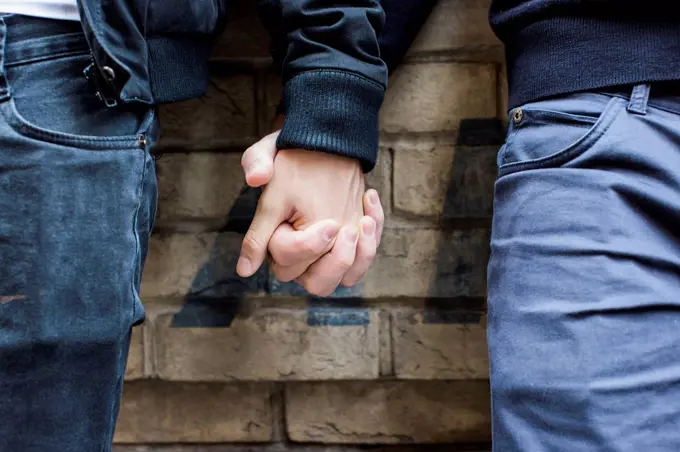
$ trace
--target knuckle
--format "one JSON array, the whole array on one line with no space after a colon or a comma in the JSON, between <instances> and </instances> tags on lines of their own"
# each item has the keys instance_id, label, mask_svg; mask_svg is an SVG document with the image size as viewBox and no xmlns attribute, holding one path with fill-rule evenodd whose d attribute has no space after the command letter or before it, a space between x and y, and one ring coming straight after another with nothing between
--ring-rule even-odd
<instances>
[{"instance_id":1,"label":"knuckle","mask_svg":"<svg viewBox=\"0 0 680 452\"><path fill-rule=\"evenodd\" d=\"M272 246L271 241L269 247L271 253L274 260L280 267L284 268L288 268L294 266L297 262L297 260L293 258L291 251L286 249L278 249Z\"/></svg>"},{"instance_id":2,"label":"knuckle","mask_svg":"<svg viewBox=\"0 0 680 452\"><path fill-rule=\"evenodd\" d=\"M272 202L268 196L263 196L260 200L258 204L257 210L258 210L260 214L267 216L271 215L276 212L276 205Z\"/></svg>"},{"instance_id":3,"label":"knuckle","mask_svg":"<svg viewBox=\"0 0 680 452\"><path fill-rule=\"evenodd\" d=\"M351 256L343 256L336 259L338 267L345 272L350 269L354 263L354 261Z\"/></svg>"},{"instance_id":4,"label":"knuckle","mask_svg":"<svg viewBox=\"0 0 680 452\"><path fill-rule=\"evenodd\" d=\"M243 242L243 248L246 253L257 253L262 250L263 246L260 241L255 232L251 229L252 230L248 230L244 237Z\"/></svg>"},{"instance_id":5,"label":"knuckle","mask_svg":"<svg viewBox=\"0 0 680 452\"><path fill-rule=\"evenodd\" d=\"M364 251L364 259L370 263L374 261L377 255L377 246L373 246L368 249Z\"/></svg>"},{"instance_id":6,"label":"knuckle","mask_svg":"<svg viewBox=\"0 0 680 452\"><path fill-rule=\"evenodd\" d=\"M301 238L297 238L294 242L293 246L295 251L307 255L316 254L318 251L315 246L315 244L310 242L310 240L306 240Z\"/></svg>"},{"instance_id":7,"label":"knuckle","mask_svg":"<svg viewBox=\"0 0 680 452\"><path fill-rule=\"evenodd\" d=\"M286 271L285 268L280 266L281 265L273 264L271 267L275 277L278 280L285 283L289 282L294 279L290 276L290 272Z\"/></svg>"},{"instance_id":8,"label":"knuckle","mask_svg":"<svg viewBox=\"0 0 680 452\"><path fill-rule=\"evenodd\" d=\"M383 209L379 208L376 208L373 217L377 224L381 224L383 223L385 219L385 215Z\"/></svg>"},{"instance_id":9,"label":"knuckle","mask_svg":"<svg viewBox=\"0 0 680 452\"><path fill-rule=\"evenodd\" d=\"M352 287L358 284L362 281L365 276L367 272L367 266L360 266L351 269L347 272L343 279L342 284L347 287Z\"/></svg>"},{"instance_id":10,"label":"knuckle","mask_svg":"<svg viewBox=\"0 0 680 452\"><path fill-rule=\"evenodd\" d=\"M359 281L353 276L349 277L346 277L346 278L342 280L342 286L347 287L352 287L356 285Z\"/></svg>"},{"instance_id":11,"label":"knuckle","mask_svg":"<svg viewBox=\"0 0 680 452\"><path fill-rule=\"evenodd\" d=\"M268 251L274 264L280 267L287 265L285 257L286 257L286 254L278 240L276 235L273 235L270 239L268 246Z\"/></svg>"},{"instance_id":12,"label":"knuckle","mask_svg":"<svg viewBox=\"0 0 680 452\"><path fill-rule=\"evenodd\" d=\"M332 288L330 289L324 284L318 282L313 279L310 279L305 282L303 286L308 293L315 296L322 297L326 297L332 294L333 290Z\"/></svg>"}]
</instances>

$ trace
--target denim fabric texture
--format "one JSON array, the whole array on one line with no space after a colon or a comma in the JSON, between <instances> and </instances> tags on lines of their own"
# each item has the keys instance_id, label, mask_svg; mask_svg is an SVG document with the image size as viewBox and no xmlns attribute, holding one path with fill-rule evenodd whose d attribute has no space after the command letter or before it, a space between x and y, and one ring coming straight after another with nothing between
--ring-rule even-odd
<instances>
[{"instance_id":1,"label":"denim fabric texture","mask_svg":"<svg viewBox=\"0 0 680 452\"><path fill-rule=\"evenodd\" d=\"M589 92L530 102L510 111L510 126L505 144L499 153L488 280L488 336L492 401L493 451L502 452L605 451L609 452L680 451L680 174L680 97L674 97L653 85L638 85L621 93Z\"/></svg>"},{"instance_id":2,"label":"denim fabric texture","mask_svg":"<svg viewBox=\"0 0 680 452\"><path fill-rule=\"evenodd\" d=\"M154 161L150 151L158 136L158 124L154 108L124 105L109 109L98 100L82 73L90 63L87 44L77 24L4 15L0 20L0 452L94 452L109 451L117 416L132 326L144 320L144 312L138 295L141 273L153 220L157 198Z\"/></svg>"}]
</instances>

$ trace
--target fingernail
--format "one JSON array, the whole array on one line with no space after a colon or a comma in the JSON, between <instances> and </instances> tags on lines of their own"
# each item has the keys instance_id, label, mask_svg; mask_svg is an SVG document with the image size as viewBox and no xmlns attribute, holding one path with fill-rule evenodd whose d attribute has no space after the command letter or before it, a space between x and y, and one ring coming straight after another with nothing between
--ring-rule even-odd
<instances>
[{"instance_id":1,"label":"fingernail","mask_svg":"<svg viewBox=\"0 0 680 452\"><path fill-rule=\"evenodd\" d=\"M378 205L379 201L379 198L377 192L373 191L372 191L369 196L369 200L372 206L373 205Z\"/></svg>"},{"instance_id":2,"label":"fingernail","mask_svg":"<svg viewBox=\"0 0 680 452\"><path fill-rule=\"evenodd\" d=\"M250 260L243 256L240 256L237 265L238 273L244 275L249 275L251 270L251 265Z\"/></svg>"},{"instance_id":3,"label":"fingernail","mask_svg":"<svg viewBox=\"0 0 680 452\"><path fill-rule=\"evenodd\" d=\"M326 242L329 242L334 239L337 235L339 231L339 226L336 224L332 224L334 225L329 225L324 228L323 233L323 237Z\"/></svg>"},{"instance_id":4,"label":"fingernail","mask_svg":"<svg viewBox=\"0 0 680 452\"><path fill-rule=\"evenodd\" d=\"M362 230L364 235L369 237L373 236L375 228L375 223L372 221L365 221L363 222L362 223Z\"/></svg>"},{"instance_id":5,"label":"fingernail","mask_svg":"<svg viewBox=\"0 0 680 452\"><path fill-rule=\"evenodd\" d=\"M357 241L358 237L358 231L356 227L353 226L348 228L346 232L347 236L347 238L350 242L354 243Z\"/></svg>"}]
</instances>

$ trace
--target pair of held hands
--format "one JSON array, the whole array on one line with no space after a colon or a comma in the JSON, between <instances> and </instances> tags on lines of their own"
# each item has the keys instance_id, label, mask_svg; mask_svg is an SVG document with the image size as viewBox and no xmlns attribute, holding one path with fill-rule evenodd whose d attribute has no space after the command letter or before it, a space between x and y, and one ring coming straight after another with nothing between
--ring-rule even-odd
<instances>
[{"instance_id":1,"label":"pair of held hands","mask_svg":"<svg viewBox=\"0 0 680 452\"><path fill-rule=\"evenodd\" d=\"M264 186L253 220L245 236L237 266L237 273L244 278L254 274L267 258L276 277L283 282L295 280L311 294L324 297L331 295L338 285L353 286L361 280L371 265L381 238L384 222L384 212L377 192L371 189L365 192L364 175L359 163L353 159L325 153L296 149L276 151L276 142L279 132L273 132L246 150L241 161L248 185L252 187Z\"/></svg>"}]
</instances>

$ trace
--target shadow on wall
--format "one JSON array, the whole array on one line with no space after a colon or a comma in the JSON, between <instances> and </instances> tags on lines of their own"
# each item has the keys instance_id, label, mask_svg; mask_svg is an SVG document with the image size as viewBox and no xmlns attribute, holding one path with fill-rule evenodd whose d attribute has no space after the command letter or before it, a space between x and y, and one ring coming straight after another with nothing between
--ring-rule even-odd
<instances>
[{"instance_id":1,"label":"shadow on wall","mask_svg":"<svg viewBox=\"0 0 680 452\"><path fill-rule=\"evenodd\" d=\"M484 298L477 296L457 296L450 286L452 281L469 273L470 256L457 255L451 243L455 240L466 240L466 234L479 234L480 228L488 234L492 210L492 194L496 171L496 153L504 138L504 128L501 120L481 118L461 120L460 128L442 212L437 222L442 228L435 264L436 270L429 284L424 321L428 323L460 324L479 323L484 307ZM241 241L253 217L261 190L244 187L230 210L226 225L220 230L207 262L195 276L182 308L173 318L172 327L229 327L237 315L246 309L245 301L248 296L263 294L304 297L308 304L308 321L309 326L332 325L362 325L369 323L369 316L362 293L362 283L353 288L340 287L329 299L320 299L309 294L296 283L281 283L263 265L254 277L242 279L235 272ZM477 259L487 259L489 251L488 246L473 251Z\"/></svg>"}]
</instances>

